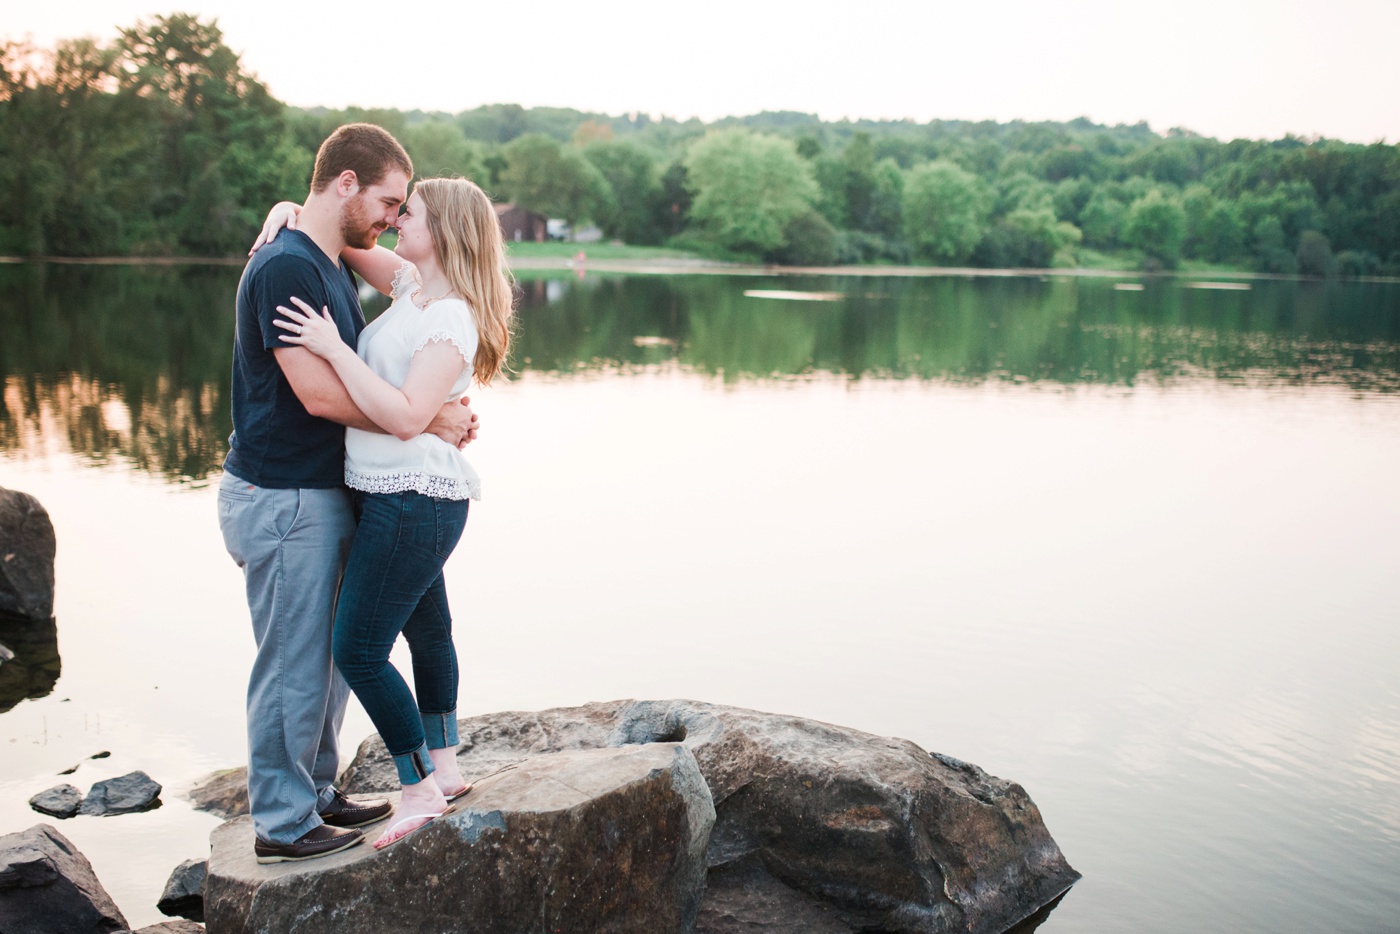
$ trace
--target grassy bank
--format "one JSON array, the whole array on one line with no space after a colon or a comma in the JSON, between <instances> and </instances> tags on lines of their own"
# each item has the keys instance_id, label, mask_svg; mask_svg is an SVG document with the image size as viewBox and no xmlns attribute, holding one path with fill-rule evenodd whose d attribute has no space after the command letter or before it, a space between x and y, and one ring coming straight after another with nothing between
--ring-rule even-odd
<instances>
[{"instance_id":1,"label":"grassy bank","mask_svg":"<svg viewBox=\"0 0 1400 934\"><path fill-rule=\"evenodd\" d=\"M695 260L704 259L699 254L689 251L664 247L636 246L604 241L585 244L562 241L548 241L543 243L529 242L511 242L507 244L508 255L512 258L533 259L568 259L583 251L588 260L612 260L635 261L658 260Z\"/></svg>"}]
</instances>

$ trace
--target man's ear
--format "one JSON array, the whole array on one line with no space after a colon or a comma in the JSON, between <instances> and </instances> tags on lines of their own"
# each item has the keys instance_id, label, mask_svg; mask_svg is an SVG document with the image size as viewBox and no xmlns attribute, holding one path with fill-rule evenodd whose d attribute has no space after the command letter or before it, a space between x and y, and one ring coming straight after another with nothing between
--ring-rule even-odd
<instances>
[{"instance_id":1,"label":"man's ear","mask_svg":"<svg viewBox=\"0 0 1400 934\"><path fill-rule=\"evenodd\" d=\"M344 197L354 196L359 190L358 177L354 170L346 169L338 176L336 184L337 193Z\"/></svg>"}]
</instances>

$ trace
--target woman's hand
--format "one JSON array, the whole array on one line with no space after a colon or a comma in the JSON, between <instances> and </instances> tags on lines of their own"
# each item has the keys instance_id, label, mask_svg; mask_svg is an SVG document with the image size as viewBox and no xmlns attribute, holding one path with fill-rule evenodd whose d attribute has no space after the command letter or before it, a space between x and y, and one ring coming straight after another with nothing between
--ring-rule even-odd
<instances>
[{"instance_id":1,"label":"woman's hand","mask_svg":"<svg viewBox=\"0 0 1400 934\"><path fill-rule=\"evenodd\" d=\"M262 229L249 251L250 256L254 253L263 245L272 241L283 226L292 231L297 229L297 222L302 206L294 202L285 201L275 204L269 212Z\"/></svg>"},{"instance_id":2,"label":"woman's hand","mask_svg":"<svg viewBox=\"0 0 1400 934\"><path fill-rule=\"evenodd\" d=\"M291 302L299 307L298 311L279 305L276 310L290 320L274 320L275 325L293 333L281 335L281 340L287 343L304 347L324 359L331 360L334 355L352 350L342 339L338 329L325 306L319 316L312 307L297 297L291 297Z\"/></svg>"}]
</instances>

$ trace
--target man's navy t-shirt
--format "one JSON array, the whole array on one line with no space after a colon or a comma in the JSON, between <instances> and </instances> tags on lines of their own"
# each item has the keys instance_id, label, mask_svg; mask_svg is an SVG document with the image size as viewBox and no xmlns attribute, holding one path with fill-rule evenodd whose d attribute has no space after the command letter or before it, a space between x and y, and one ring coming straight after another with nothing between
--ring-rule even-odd
<instances>
[{"instance_id":1,"label":"man's navy t-shirt","mask_svg":"<svg viewBox=\"0 0 1400 934\"><path fill-rule=\"evenodd\" d=\"M338 267L310 238L300 231L284 230L271 243L261 248L246 265L238 288L232 382L232 411L234 430L223 469L255 485L270 488L334 488L344 484L344 427L310 414L300 402L273 355L274 349L295 347L279 339L288 332L274 325L278 305L296 309L289 299L294 295L314 308L328 307L343 339L353 348L365 325L353 273L343 265Z\"/></svg>"}]
</instances>

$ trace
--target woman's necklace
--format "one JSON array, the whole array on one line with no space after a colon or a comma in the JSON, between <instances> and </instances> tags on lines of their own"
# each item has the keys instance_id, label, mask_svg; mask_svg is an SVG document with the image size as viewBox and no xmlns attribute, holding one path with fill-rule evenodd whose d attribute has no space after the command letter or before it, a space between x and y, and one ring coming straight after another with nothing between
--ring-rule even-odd
<instances>
[{"instance_id":1,"label":"woman's necklace","mask_svg":"<svg viewBox=\"0 0 1400 934\"><path fill-rule=\"evenodd\" d=\"M444 299L453 294L454 289L450 288L447 291L437 296L424 299L419 305L420 309L426 308L431 303ZM421 296L421 289L419 293Z\"/></svg>"}]
</instances>

